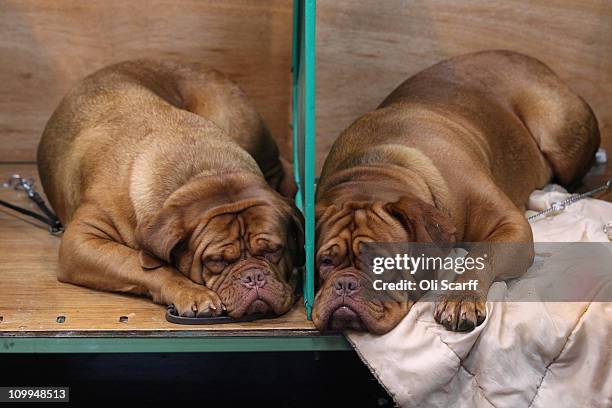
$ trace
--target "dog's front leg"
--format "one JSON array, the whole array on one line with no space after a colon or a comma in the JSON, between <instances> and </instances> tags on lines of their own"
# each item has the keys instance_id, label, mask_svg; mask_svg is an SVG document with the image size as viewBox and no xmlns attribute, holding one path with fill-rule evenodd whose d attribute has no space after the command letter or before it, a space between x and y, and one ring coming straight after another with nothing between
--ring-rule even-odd
<instances>
[{"instance_id":1,"label":"dog's front leg","mask_svg":"<svg viewBox=\"0 0 612 408\"><path fill-rule=\"evenodd\" d=\"M223 306L219 297L215 292L202 285L193 282L173 267L166 265L150 270L143 269L140 263L138 251L114 240L108 224L90 217L79 218L77 214L65 231L60 248L58 275L60 281L105 291L129 293L148 296L155 302L166 305L174 304L179 314L183 316L215 316L221 314Z\"/></svg>"},{"instance_id":2,"label":"dog's front leg","mask_svg":"<svg viewBox=\"0 0 612 408\"><path fill-rule=\"evenodd\" d=\"M484 259L484 269L472 268L457 276L454 282L469 289L467 290L449 290L442 294L436 301L434 312L434 319L451 331L471 331L486 319L486 301L489 288L495 279L508 279L522 275L533 262L534 254L532 231L528 223L520 211L513 209L510 214L500 215L493 231L487 238L478 241L466 256L475 259ZM471 290L469 282L477 282L476 289Z\"/></svg>"}]
</instances>

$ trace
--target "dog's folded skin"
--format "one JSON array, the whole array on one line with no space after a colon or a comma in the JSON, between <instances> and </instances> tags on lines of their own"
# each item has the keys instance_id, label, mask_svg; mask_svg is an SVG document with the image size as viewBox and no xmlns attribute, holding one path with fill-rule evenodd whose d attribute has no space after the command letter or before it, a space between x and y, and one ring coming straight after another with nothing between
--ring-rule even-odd
<instances>
[{"instance_id":1,"label":"dog's folded skin","mask_svg":"<svg viewBox=\"0 0 612 408\"><path fill-rule=\"evenodd\" d=\"M259 312L282 314L293 305L296 280L294 269L303 263L302 232L303 219L293 204L274 189L292 194L291 175L284 174L277 147L263 122L238 86L219 73L196 64L186 65L148 60L140 60L110 66L84 79L64 98L47 125L38 150L39 171L47 197L66 228L60 248L58 276L60 280L100 290L124 292L149 296L157 303L174 305L182 316L217 316L225 310L232 317Z\"/></svg>"},{"instance_id":2,"label":"dog's folded skin","mask_svg":"<svg viewBox=\"0 0 612 408\"><path fill-rule=\"evenodd\" d=\"M486 318L485 300L492 280L509 278L525 272L533 260L532 232L523 212L529 193L552 180L567 185L581 178L590 167L600 140L597 122L589 106L569 89L548 67L533 58L507 51L487 51L455 58L437 64L408 79L387 97L378 109L361 117L339 136L327 157L317 189L317 266L321 282L313 312L314 323L320 330L352 328L383 334L396 326L409 310L412 302L382 302L361 297L366 278L359 263L360 242L452 242L523 243L526 250L489 248L494 254L512 261L465 272L455 280L461 284L477 278L478 291L448 294L437 300L434 318L450 330L471 330Z\"/></svg>"}]
</instances>

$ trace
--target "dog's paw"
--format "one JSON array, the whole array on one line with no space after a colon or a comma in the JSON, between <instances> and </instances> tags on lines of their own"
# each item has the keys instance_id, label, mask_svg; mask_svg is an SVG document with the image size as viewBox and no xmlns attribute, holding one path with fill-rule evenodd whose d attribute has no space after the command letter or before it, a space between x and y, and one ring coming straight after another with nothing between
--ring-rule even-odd
<instances>
[{"instance_id":1,"label":"dog's paw","mask_svg":"<svg viewBox=\"0 0 612 408\"><path fill-rule=\"evenodd\" d=\"M438 323L443 325L447 329L453 331L471 331L485 320L486 316L486 300L481 294L456 294L449 293L440 296L435 305L434 312L434 318Z\"/></svg>"},{"instance_id":2,"label":"dog's paw","mask_svg":"<svg viewBox=\"0 0 612 408\"><path fill-rule=\"evenodd\" d=\"M206 317L219 316L223 311L223 305L221 300L215 292L201 285L194 284L186 287L177 288L167 295L167 304L174 304L178 314L185 317Z\"/></svg>"}]
</instances>

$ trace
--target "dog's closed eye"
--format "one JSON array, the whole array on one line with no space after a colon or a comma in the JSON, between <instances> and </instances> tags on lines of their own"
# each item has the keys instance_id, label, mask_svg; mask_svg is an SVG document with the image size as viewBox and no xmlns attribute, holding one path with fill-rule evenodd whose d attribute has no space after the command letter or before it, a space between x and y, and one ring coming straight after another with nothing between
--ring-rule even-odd
<instances>
[{"instance_id":1,"label":"dog's closed eye","mask_svg":"<svg viewBox=\"0 0 612 408\"><path fill-rule=\"evenodd\" d=\"M283 246L277 245L279 246L273 246L268 248L264 251L263 256L269 261L275 263L279 261L282 255L283 250Z\"/></svg>"},{"instance_id":2,"label":"dog's closed eye","mask_svg":"<svg viewBox=\"0 0 612 408\"><path fill-rule=\"evenodd\" d=\"M208 258L205 262L205 264L206 268L210 270L212 273L220 273L227 267L228 263L226 260L220 257L211 257L213 258Z\"/></svg>"}]
</instances>

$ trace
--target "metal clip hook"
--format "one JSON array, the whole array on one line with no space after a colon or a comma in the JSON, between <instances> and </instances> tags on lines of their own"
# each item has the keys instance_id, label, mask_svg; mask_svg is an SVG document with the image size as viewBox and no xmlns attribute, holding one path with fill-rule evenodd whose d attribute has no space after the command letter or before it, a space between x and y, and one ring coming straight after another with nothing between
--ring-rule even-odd
<instances>
[{"instance_id":1,"label":"metal clip hook","mask_svg":"<svg viewBox=\"0 0 612 408\"><path fill-rule=\"evenodd\" d=\"M13 174L8 180L8 181L2 184L3 188L14 188L14 185L18 185L22 178L19 174Z\"/></svg>"},{"instance_id":2,"label":"metal clip hook","mask_svg":"<svg viewBox=\"0 0 612 408\"><path fill-rule=\"evenodd\" d=\"M31 197L34 193L34 186L35 182L34 179L25 179L18 174L13 174L6 183L2 183L4 188L12 188L19 191L24 191Z\"/></svg>"}]
</instances>

